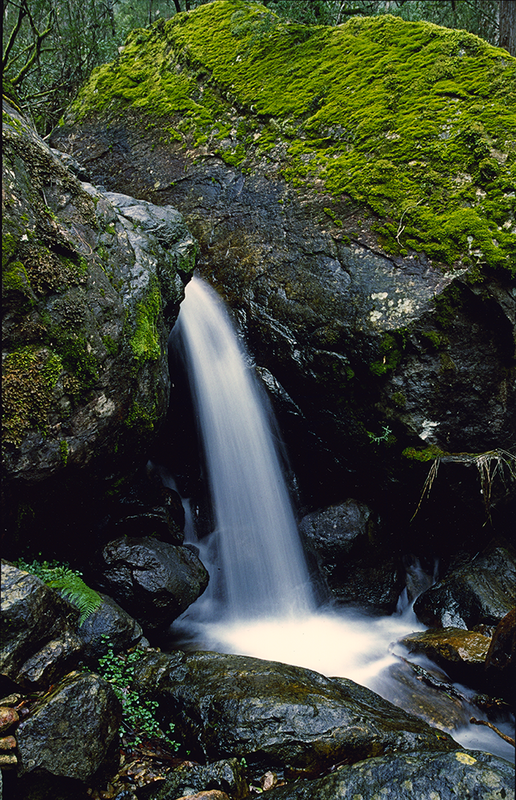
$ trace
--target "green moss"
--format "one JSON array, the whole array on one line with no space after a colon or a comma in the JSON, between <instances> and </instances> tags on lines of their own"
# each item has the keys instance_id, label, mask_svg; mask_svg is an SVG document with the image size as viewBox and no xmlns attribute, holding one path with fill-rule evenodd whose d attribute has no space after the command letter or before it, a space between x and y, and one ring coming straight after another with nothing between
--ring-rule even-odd
<instances>
[{"instance_id":1,"label":"green moss","mask_svg":"<svg viewBox=\"0 0 516 800\"><path fill-rule=\"evenodd\" d=\"M377 376L383 375L396 368L402 357L402 353L405 347L406 341L406 331L400 331L398 332L388 333L383 336L379 349L380 353L380 357L370 364L370 371Z\"/></svg>"},{"instance_id":2,"label":"green moss","mask_svg":"<svg viewBox=\"0 0 516 800\"><path fill-rule=\"evenodd\" d=\"M231 132L231 151L221 154L228 163L239 164L269 150L284 144L283 174L295 187L320 179L323 191L337 198L344 195L370 207L386 224L379 241L393 252L424 251L431 259L449 266L467 262L516 270L511 254L516 245L511 218L511 193L516 177L516 59L467 32L443 28L424 22L407 22L389 15L355 18L338 27L297 25L285 21L263 6L236 0L219 0L141 31L133 31L117 61L97 68L74 106L77 119L100 112L115 114L130 106L153 118L168 117L166 125L186 142L215 140L225 132Z\"/></svg>"},{"instance_id":3,"label":"green moss","mask_svg":"<svg viewBox=\"0 0 516 800\"><path fill-rule=\"evenodd\" d=\"M4 444L19 446L27 433L33 429L46 433L48 426L48 415L52 402L52 391L63 369L62 361L56 353L46 348L28 346L15 351L7 355L3 362L2 377L3 410L2 417L2 433Z\"/></svg>"},{"instance_id":4,"label":"green moss","mask_svg":"<svg viewBox=\"0 0 516 800\"><path fill-rule=\"evenodd\" d=\"M135 428L141 431L153 432L158 416L156 407L146 408L138 402L134 401L129 413L126 418L125 423L128 428Z\"/></svg>"},{"instance_id":5,"label":"green moss","mask_svg":"<svg viewBox=\"0 0 516 800\"><path fill-rule=\"evenodd\" d=\"M159 331L158 323L161 311L161 295L157 282L152 282L146 300L137 304L135 316L135 330L130 342L135 358L140 362L150 360L158 360L161 356L161 350L158 329Z\"/></svg>"},{"instance_id":6,"label":"green moss","mask_svg":"<svg viewBox=\"0 0 516 800\"><path fill-rule=\"evenodd\" d=\"M69 331L63 326L52 326L48 335L48 339L55 351L59 354L63 368L68 372L68 379L65 383L65 389L76 403L84 402L88 397L92 389L98 381L98 365L96 357L89 347L85 334L79 331Z\"/></svg>"},{"instance_id":7,"label":"green moss","mask_svg":"<svg viewBox=\"0 0 516 800\"><path fill-rule=\"evenodd\" d=\"M406 458L413 461L426 462L434 460L447 454L435 445L430 445L430 446L421 450L417 450L414 448L407 448L401 453Z\"/></svg>"},{"instance_id":8,"label":"green moss","mask_svg":"<svg viewBox=\"0 0 516 800\"><path fill-rule=\"evenodd\" d=\"M61 459L63 466L67 467L69 449L68 448L68 444L66 440L61 440L59 444L59 448Z\"/></svg>"}]
</instances>

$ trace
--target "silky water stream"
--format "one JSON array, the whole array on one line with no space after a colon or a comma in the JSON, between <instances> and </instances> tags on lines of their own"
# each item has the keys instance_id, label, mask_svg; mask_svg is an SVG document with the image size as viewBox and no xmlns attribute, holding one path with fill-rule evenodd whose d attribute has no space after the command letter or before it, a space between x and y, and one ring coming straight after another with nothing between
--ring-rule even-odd
<instances>
[{"instance_id":1,"label":"silky water stream","mask_svg":"<svg viewBox=\"0 0 516 800\"><path fill-rule=\"evenodd\" d=\"M282 466L273 414L250 366L249 357L225 307L215 291L198 276L189 282L176 325L171 335L171 346L179 350L187 370L210 490L214 530L199 541L189 520L185 537L199 548L200 556L211 576L207 591L172 625L172 635L177 645L248 655L310 668L329 676L348 677L406 708L414 693L426 693L415 703L428 706L430 715L445 718L449 709L435 710L443 693L426 691L406 665L407 654L392 644L412 631L425 630L413 613L411 604L403 595L393 616L374 617L357 608L335 609L317 602L305 559ZM512 760L514 749L488 728L469 725L469 716L481 716L476 708L456 699L453 707L457 728L450 733L466 747L484 749ZM468 690L458 686L457 695L467 695ZM413 568L420 579L425 577L415 564Z\"/></svg>"}]
</instances>

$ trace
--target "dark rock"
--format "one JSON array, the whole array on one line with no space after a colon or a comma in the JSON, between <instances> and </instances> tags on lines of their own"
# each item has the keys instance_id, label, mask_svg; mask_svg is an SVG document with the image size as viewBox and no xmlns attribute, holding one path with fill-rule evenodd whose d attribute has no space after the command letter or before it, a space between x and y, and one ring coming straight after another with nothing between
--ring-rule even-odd
<instances>
[{"instance_id":1,"label":"dark rock","mask_svg":"<svg viewBox=\"0 0 516 800\"><path fill-rule=\"evenodd\" d=\"M423 654L443 668L452 679L461 683L482 688L486 688L484 664L490 645L490 638L478 632L468 631L461 628L446 628L410 634L399 641L411 653Z\"/></svg>"},{"instance_id":2,"label":"dark rock","mask_svg":"<svg viewBox=\"0 0 516 800\"><path fill-rule=\"evenodd\" d=\"M20 776L35 770L42 770L53 775L66 777L84 781L91 781L105 768L112 773L116 772L118 761L118 730L121 719L121 706L110 684L99 676L87 673L72 672L39 701L30 716L20 724L17 733Z\"/></svg>"},{"instance_id":3,"label":"dark rock","mask_svg":"<svg viewBox=\"0 0 516 800\"><path fill-rule=\"evenodd\" d=\"M208 573L196 555L189 548L176 546L149 537L145 538L121 538L109 543L103 550L98 584L111 595L147 629L154 630L169 624L200 596L207 586L209 578Z\"/></svg>"},{"instance_id":4,"label":"dark rock","mask_svg":"<svg viewBox=\"0 0 516 800\"><path fill-rule=\"evenodd\" d=\"M117 206L90 184L79 182L13 107L4 104L4 157L3 380L4 425L3 432L4 489L12 498L12 513L16 518L18 502L26 502L26 486L59 474L65 479L86 465L101 478L130 473L138 457L143 456L166 414L170 384L167 361L167 338L183 295L184 283L193 268L196 246L176 210L122 196L112 197Z\"/></svg>"},{"instance_id":5,"label":"dark rock","mask_svg":"<svg viewBox=\"0 0 516 800\"><path fill-rule=\"evenodd\" d=\"M2 616L3 640L0 655L0 672L24 688L31 689L45 687L78 663L83 644L75 632L79 616L78 610L46 585L39 578L2 561Z\"/></svg>"},{"instance_id":6,"label":"dark rock","mask_svg":"<svg viewBox=\"0 0 516 800\"><path fill-rule=\"evenodd\" d=\"M498 624L492 638L485 662L485 677L488 684L498 691L510 702L515 700L514 671L516 660L516 609L513 608Z\"/></svg>"},{"instance_id":7,"label":"dark rock","mask_svg":"<svg viewBox=\"0 0 516 800\"><path fill-rule=\"evenodd\" d=\"M429 749L444 751L457 748L457 744L448 736L394 706L374 693L346 679L332 680L310 670L248 657L199 652L164 654L149 652L142 657L135 678L136 685L158 700L167 718L174 721L177 736L196 758L210 761L228 757L245 758L253 776L258 779L267 770L313 775L339 762L351 763L378 754Z\"/></svg>"},{"instance_id":8,"label":"dark rock","mask_svg":"<svg viewBox=\"0 0 516 800\"><path fill-rule=\"evenodd\" d=\"M436 753L430 751L372 758L347 766L340 767L332 774L315 781L306 781L272 790L268 796L272 800L335 800L346 797L368 800L384 797L394 800L449 800L461 800L466 797L488 800L507 800L514 797L514 769L508 762L490 754L478 751L460 751L453 753Z\"/></svg>"},{"instance_id":9,"label":"dark rock","mask_svg":"<svg viewBox=\"0 0 516 800\"><path fill-rule=\"evenodd\" d=\"M94 610L80 626L77 631L77 635L81 641L83 649L83 657L87 659L97 659L106 653L108 644L113 648L114 652L120 652L135 646L139 643L143 635L140 625L110 597L102 594L102 604Z\"/></svg>"},{"instance_id":10,"label":"dark rock","mask_svg":"<svg viewBox=\"0 0 516 800\"><path fill-rule=\"evenodd\" d=\"M480 624L497 625L516 603L516 560L513 555L507 548L494 546L488 549L463 566L451 572L420 596L414 604L414 611L422 622L430 627L457 627L471 629Z\"/></svg>"},{"instance_id":11,"label":"dark rock","mask_svg":"<svg viewBox=\"0 0 516 800\"><path fill-rule=\"evenodd\" d=\"M314 554L321 575L324 579L333 597L344 603L359 603L387 613L393 612L402 587L400 564L396 554L386 553L375 540L375 520L372 512L367 505L348 498L344 503L305 515L299 525L299 530L309 553Z\"/></svg>"},{"instance_id":12,"label":"dark rock","mask_svg":"<svg viewBox=\"0 0 516 800\"><path fill-rule=\"evenodd\" d=\"M516 304L507 248L494 269L482 266L501 246L490 228L492 221L481 216L487 232L482 245L466 221L469 214L486 214L487 203L474 204L463 196L453 214L419 236L435 212L433 191L453 202L443 164L449 164L448 144L428 128L435 150L425 152L425 162L414 160L412 117L379 115L392 126L387 134L366 133L372 129L369 106L354 103L356 87L371 63L364 53L378 47L376 26L381 25L384 51L404 68L394 80L404 84L406 110L417 92L424 107L432 104L434 56L422 65L411 56L398 58L403 38L424 37L420 48L452 48L460 62L458 42L445 42L449 31L372 18L356 31L352 21L338 30L343 60L354 50L354 74L312 74L313 60L304 61L286 25L265 15L274 27L281 49L257 32L239 51L239 27L259 23L243 8L236 19L229 5L209 5L154 29L147 40L131 41L115 64L106 69L101 97L97 79L87 87L52 141L85 162L95 179L110 188L178 206L201 244L200 270L232 305L259 366L292 402L281 423L305 500L313 508L331 504L344 495L365 497L384 513L399 513L405 524L396 528L396 538L485 543L483 503L474 480L464 489L464 466L456 468L450 490L454 503L438 505L430 522L405 532L425 479L423 464L400 457L405 449L478 453L508 446L516 426L516 404L512 379ZM367 142L367 167L355 169L360 191L347 170L363 137L352 135L341 116L344 97ZM149 80L169 113L175 136L165 141L161 125L148 125L148 114L153 114L144 88ZM464 152L453 184L464 188L463 175L468 175L468 191L484 197L486 186L471 174L472 154ZM192 117L175 112L179 75L191 88ZM514 225L507 209L507 188L489 188L507 231ZM166 52L166 79L149 74L156 52ZM479 49L478 40L460 44L480 63L494 57ZM315 60L314 37L323 36L320 28L299 27ZM466 90L455 103L476 118L474 100ZM275 65L256 81L244 77L272 59ZM317 57L335 63L335 52L323 55L327 43L317 38ZM130 83L135 63L146 77L139 90ZM400 174L418 198L414 205L399 185ZM458 122L451 122L457 146L464 134ZM499 69L506 73L505 55L499 50ZM492 498L506 494L501 480ZM429 174L436 183L429 192L426 181ZM218 111L210 103L215 86ZM410 63L417 79L407 80ZM307 86L302 100L298 80ZM501 87L496 102L506 103ZM218 35L221 52L211 44ZM221 142L221 118L227 121ZM442 237L454 243L447 251Z\"/></svg>"},{"instance_id":13,"label":"dark rock","mask_svg":"<svg viewBox=\"0 0 516 800\"><path fill-rule=\"evenodd\" d=\"M159 787L154 790L147 790L144 796L145 800L166 800L171 797L178 798L184 795L193 795L197 796L196 792L209 792L215 789L226 794L235 800L241 800L248 795L249 789L245 776L245 769L235 758L231 758L203 766L188 766L182 767L169 773Z\"/></svg>"}]
</instances>

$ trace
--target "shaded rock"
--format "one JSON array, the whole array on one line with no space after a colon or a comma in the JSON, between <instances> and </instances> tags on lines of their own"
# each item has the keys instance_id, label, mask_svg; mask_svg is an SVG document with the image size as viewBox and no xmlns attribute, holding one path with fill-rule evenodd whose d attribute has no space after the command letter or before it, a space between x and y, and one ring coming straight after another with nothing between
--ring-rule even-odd
<instances>
[{"instance_id":1,"label":"shaded rock","mask_svg":"<svg viewBox=\"0 0 516 800\"><path fill-rule=\"evenodd\" d=\"M184 284L193 267L196 246L176 210L122 196L109 198L90 184L79 182L13 107L4 103L4 155L3 380L3 453L6 488L17 497L18 483L34 483L76 467L93 466L101 477L129 471L135 459L148 449L150 438L163 420L168 404L167 338L183 295Z\"/></svg>"},{"instance_id":2,"label":"shaded rock","mask_svg":"<svg viewBox=\"0 0 516 800\"><path fill-rule=\"evenodd\" d=\"M109 543L103 550L98 583L148 629L155 629L171 623L175 619L202 594L208 584L209 576L196 554L188 548L175 546L150 537L145 539L124 537Z\"/></svg>"},{"instance_id":3,"label":"shaded rock","mask_svg":"<svg viewBox=\"0 0 516 800\"><path fill-rule=\"evenodd\" d=\"M37 703L30 717L21 723L17 732L19 760L19 775L39 770L58 776L62 776L90 782L104 768L109 772L115 772L118 764L118 730L121 719L121 706L110 684L99 676L87 673L71 672Z\"/></svg>"},{"instance_id":4,"label":"shaded rock","mask_svg":"<svg viewBox=\"0 0 516 800\"><path fill-rule=\"evenodd\" d=\"M145 792L145 800L166 800L171 797L190 796L211 798L225 797L229 796L235 800L241 800L248 795L249 789L245 776L244 767L236 759L232 758L202 766L184 767L169 773L165 779L155 791Z\"/></svg>"},{"instance_id":5,"label":"shaded rock","mask_svg":"<svg viewBox=\"0 0 516 800\"><path fill-rule=\"evenodd\" d=\"M430 751L373 758L348 766L341 767L334 773L316 781L303 782L274 789L269 795L271 800L335 800L346 797L368 800L381 797L397 800L438 800L461 800L466 797L487 800L514 800L514 770L511 764L490 754L478 751L461 751L453 753L436 753Z\"/></svg>"},{"instance_id":6,"label":"shaded rock","mask_svg":"<svg viewBox=\"0 0 516 800\"><path fill-rule=\"evenodd\" d=\"M39 578L2 561L2 594L1 609L3 632L2 647L0 651L0 673L27 689L42 688L60 677L78 662L83 645L75 632L79 616L78 610L46 585Z\"/></svg>"},{"instance_id":7,"label":"shaded rock","mask_svg":"<svg viewBox=\"0 0 516 800\"><path fill-rule=\"evenodd\" d=\"M167 719L173 720L178 737L196 758L210 761L231 756L244 758L257 779L267 770L313 775L339 762L353 763L369 756L398 751L411 751L431 748L437 751L454 749L458 746L450 737L383 700L373 692L345 679L333 680L309 670L254 658L203 652L163 654L148 651L141 659L135 677L135 684L158 700Z\"/></svg>"},{"instance_id":8,"label":"shaded rock","mask_svg":"<svg viewBox=\"0 0 516 800\"><path fill-rule=\"evenodd\" d=\"M403 638L399 643L407 648L409 652L423 654L443 668L452 679L468 685L479 686L485 685L485 677L484 664L490 645L490 638L480 633L457 628L448 628L432 630L411 634Z\"/></svg>"},{"instance_id":9,"label":"shaded rock","mask_svg":"<svg viewBox=\"0 0 516 800\"><path fill-rule=\"evenodd\" d=\"M94 610L80 626L77 631L77 635L81 641L83 650L83 658L96 659L105 654L109 643L115 652L119 652L135 646L142 638L143 632L138 622L119 606L113 599L106 595L102 595L102 604Z\"/></svg>"},{"instance_id":10,"label":"shaded rock","mask_svg":"<svg viewBox=\"0 0 516 800\"><path fill-rule=\"evenodd\" d=\"M485 661L485 677L488 684L498 691L510 702L515 699L514 674L514 669L516 661L516 609L512 609L499 623L493 635Z\"/></svg>"},{"instance_id":11,"label":"shaded rock","mask_svg":"<svg viewBox=\"0 0 516 800\"><path fill-rule=\"evenodd\" d=\"M299 525L299 530L309 553L314 554L318 569L333 597L345 603L357 603L369 605L375 609L388 613L394 611L401 588L401 573L399 559L390 552L384 552L374 538L375 522L372 510L362 503L349 499L343 503L305 515Z\"/></svg>"},{"instance_id":12,"label":"shaded rock","mask_svg":"<svg viewBox=\"0 0 516 800\"><path fill-rule=\"evenodd\" d=\"M516 558L507 548L494 546L486 550L464 566L452 571L418 598L414 605L414 611L422 622L430 627L456 627L470 629L480 624L497 625L516 603Z\"/></svg>"}]
</instances>

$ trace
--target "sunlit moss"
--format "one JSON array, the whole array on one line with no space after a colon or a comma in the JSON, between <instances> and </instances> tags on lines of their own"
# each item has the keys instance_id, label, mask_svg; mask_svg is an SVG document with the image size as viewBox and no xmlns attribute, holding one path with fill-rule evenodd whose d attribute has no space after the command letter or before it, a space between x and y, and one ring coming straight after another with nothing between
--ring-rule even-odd
<instances>
[{"instance_id":1,"label":"sunlit moss","mask_svg":"<svg viewBox=\"0 0 516 800\"><path fill-rule=\"evenodd\" d=\"M516 179L516 59L467 32L443 28L426 22L410 22L388 15L352 19L338 27L293 25L260 5L231 0L219 0L132 34L117 61L97 69L75 104L76 119L101 111L115 114L128 105L154 118L174 118L173 133L185 142L207 143L228 162L251 170L260 154L287 145L281 159L284 176L295 186L322 179L323 190L337 198L344 195L369 206L385 223L377 228L378 241L390 252L424 251L432 259L445 265L484 265L516 269L512 255L516 245L511 197ZM215 141L227 136L231 144L222 149Z\"/></svg>"}]
</instances>

